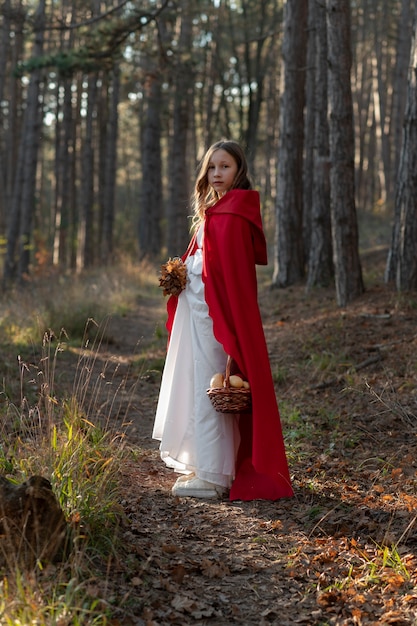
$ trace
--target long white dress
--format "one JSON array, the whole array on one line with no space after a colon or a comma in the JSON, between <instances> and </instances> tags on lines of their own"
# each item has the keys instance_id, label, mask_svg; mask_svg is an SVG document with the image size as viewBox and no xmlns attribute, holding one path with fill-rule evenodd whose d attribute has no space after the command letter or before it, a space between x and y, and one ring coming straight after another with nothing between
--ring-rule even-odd
<instances>
[{"instance_id":1,"label":"long white dress","mask_svg":"<svg viewBox=\"0 0 417 626\"><path fill-rule=\"evenodd\" d=\"M160 448L161 457L168 467L185 474L194 472L197 477L229 489L234 477L236 452L238 445L238 429L235 417L214 411L206 392L211 378L215 372L224 372L227 358L222 346L213 336L213 326L204 297L204 284L202 280L202 243L203 229L201 226L197 236L198 250L186 259L187 273L187 286L179 297L167 353L152 437L161 441Z\"/></svg>"}]
</instances>

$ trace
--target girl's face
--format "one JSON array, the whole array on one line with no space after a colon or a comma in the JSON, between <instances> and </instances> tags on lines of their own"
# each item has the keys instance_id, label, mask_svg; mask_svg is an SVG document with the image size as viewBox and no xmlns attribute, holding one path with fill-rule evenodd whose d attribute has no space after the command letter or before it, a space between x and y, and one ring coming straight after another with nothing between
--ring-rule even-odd
<instances>
[{"instance_id":1,"label":"girl's face","mask_svg":"<svg viewBox=\"0 0 417 626\"><path fill-rule=\"evenodd\" d=\"M236 176L238 170L238 166L234 158L226 151L222 149L217 149L213 154L209 162L207 174L209 184L217 193L219 197L223 195L231 188Z\"/></svg>"}]
</instances>

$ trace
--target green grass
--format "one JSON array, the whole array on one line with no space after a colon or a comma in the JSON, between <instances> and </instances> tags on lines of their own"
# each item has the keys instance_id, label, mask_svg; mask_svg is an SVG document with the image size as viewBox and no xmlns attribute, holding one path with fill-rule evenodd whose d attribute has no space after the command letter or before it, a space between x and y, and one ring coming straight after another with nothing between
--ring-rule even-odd
<instances>
[{"instance_id":1,"label":"green grass","mask_svg":"<svg viewBox=\"0 0 417 626\"><path fill-rule=\"evenodd\" d=\"M66 279L48 287L46 283L32 284L23 293L14 293L0 308L0 345L5 355L0 366L3 388L0 397L0 474L18 485L34 475L41 475L49 480L67 522L71 548L61 563L38 563L34 566L24 567L17 553L7 552L0 536L0 623L12 626L36 624L84 626L98 624L102 626L112 623L112 600L107 584L106 572L111 571L113 561L125 558L120 529L125 515L119 502L121 469L129 453L123 445L123 435L110 426L110 415L97 417L85 393L87 387L95 394L99 393L101 373L95 381L92 367L106 330L105 323L94 322L94 338L89 340L88 325L105 314L119 313L132 306L140 294L153 293L148 271L135 272L103 273L103 278L91 276L85 281ZM70 392L61 397L56 392L57 364L69 341L84 345L89 341L89 349L83 349ZM119 390L112 388L113 399ZM155 361L150 364L154 368L160 365Z\"/></svg>"},{"instance_id":2,"label":"green grass","mask_svg":"<svg viewBox=\"0 0 417 626\"><path fill-rule=\"evenodd\" d=\"M387 546L382 546L375 544L375 548L369 547L366 550L358 548L356 558L352 559L353 563L351 562L347 564L347 574L344 578L334 581L325 591L336 589L342 590L353 586L356 590L372 589L377 585L391 586L395 589L400 587L403 583L410 580L410 574L406 559L399 552L395 545Z\"/></svg>"},{"instance_id":3,"label":"green grass","mask_svg":"<svg viewBox=\"0 0 417 626\"><path fill-rule=\"evenodd\" d=\"M1 473L18 485L33 475L41 475L49 480L66 519L73 546L67 559L59 565L39 564L28 571L22 570L19 554L7 553L0 571L2 582L0 586L0 623L5 624L52 624L56 623L87 624L106 624L109 610L101 601L91 595L91 587L85 582L101 574L109 560L120 551L119 529L122 513L118 503L119 471L125 457L123 445L115 443L115 434L98 423L93 423L76 396L58 399L49 394L50 386L45 384L43 377L39 377L38 404L30 406L23 395L19 406L5 402L0 415L1 450L0 455ZM22 381L22 393L26 389Z\"/></svg>"}]
</instances>

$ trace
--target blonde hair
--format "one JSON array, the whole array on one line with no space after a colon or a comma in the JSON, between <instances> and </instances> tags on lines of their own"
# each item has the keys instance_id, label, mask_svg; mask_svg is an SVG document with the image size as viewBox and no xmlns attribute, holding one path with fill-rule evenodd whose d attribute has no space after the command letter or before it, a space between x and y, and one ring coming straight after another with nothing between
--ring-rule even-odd
<instances>
[{"instance_id":1,"label":"blonde hair","mask_svg":"<svg viewBox=\"0 0 417 626\"><path fill-rule=\"evenodd\" d=\"M237 165L237 173L230 189L251 189L252 185L248 173L248 168L246 158L242 148L237 142L230 140L223 140L215 143L209 148L200 162L197 172L197 177L192 200L193 214L192 226L195 227L203 220L206 209L216 203L219 198L218 193L208 184L208 169L213 153L220 149L224 150L233 157Z\"/></svg>"}]
</instances>

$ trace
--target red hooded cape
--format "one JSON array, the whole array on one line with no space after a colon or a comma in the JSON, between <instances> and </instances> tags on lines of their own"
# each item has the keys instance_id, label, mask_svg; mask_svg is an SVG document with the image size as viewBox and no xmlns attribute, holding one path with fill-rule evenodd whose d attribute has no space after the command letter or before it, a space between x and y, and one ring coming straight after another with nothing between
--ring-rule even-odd
<instances>
[{"instance_id":1,"label":"red hooded cape","mask_svg":"<svg viewBox=\"0 0 417 626\"><path fill-rule=\"evenodd\" d=\"M213 323L214 335L237 364L238 371L249 381L252 393L252 413L243 415L240 419L240 430L241 440L236 463L236 474L230 493L230 500L276 499L293 495L286 457L279 414L257 295L256 264L267 265L267 251L260 213L259 195L257 191L236 189L228 192L213 206L206 210L203 245L203 279L205 286L205 297ZM168 316L167 327L170 332L178 298L172 297L168 301ZM193 237L185 256L194 252L196 244Z\"/></svg>"}]
</instances>

